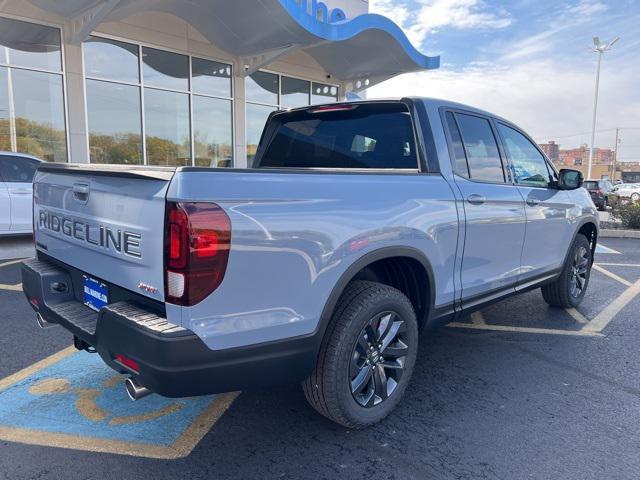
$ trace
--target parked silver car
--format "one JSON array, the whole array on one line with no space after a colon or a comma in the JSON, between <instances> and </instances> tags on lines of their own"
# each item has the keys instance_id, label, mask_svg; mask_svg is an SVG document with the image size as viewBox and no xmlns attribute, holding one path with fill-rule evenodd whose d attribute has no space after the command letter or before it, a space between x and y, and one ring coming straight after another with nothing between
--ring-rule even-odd
<instances>
[{"instance_id":1,"label":"parked silver car","mask_svg":"<svg viewBox=\"0 0 640 480\"><path fill-rule=\"evenodd\" d=\"M615 186L612 191L621 198L625 199L629 199L635 202L640 202L640 183L626 183Z\"/></svg>"},{"instance_id":2,"label":"parked silver car","mask_svg":"<svg viewBox=\"0 0 640 480\"><path fill-rule=\"evenodd\" d=\"M30 155L11 152L0 151L0 235L27 234L32 233L32 183L37 167L43 161Z\"/></svg>"}]
</instances>

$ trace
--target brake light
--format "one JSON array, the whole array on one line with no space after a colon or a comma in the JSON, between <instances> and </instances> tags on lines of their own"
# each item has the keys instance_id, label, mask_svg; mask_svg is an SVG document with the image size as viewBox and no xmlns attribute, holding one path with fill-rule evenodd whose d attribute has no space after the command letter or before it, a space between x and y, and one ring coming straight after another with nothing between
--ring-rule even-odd
<instances>
[{"instance_id":1,"label":"brake light","mask_svg":"<svg viewBox=\"0 0 640 480\"><path fill-rule=\"evenodd\" d=\"M602 193L602 191L599 187L596 191L596 192L597 195L601 195Z\"/></svg>"},{"instance_id":2,"label":"brake light","mask_svg":"<svg viewBox=\"0 0 640 480\"><path fill-rule=\"evenodd\" d=\"M358 105L327 105L325 106L321 106L308 109L308 113L323 113L339 111L344 111L356 109Z\"/></svg>"},{"instance_id":3,"label":"brake light","mask_svg":"<svg viewBox=\"0 0 640 480\"><path fill-rule=\"evenodd\" d=\"M213 292L221 283L225 275L231 240L231 228L230 221L224 210L214 203L195 202L187 203L167 202L165 229L165 293L167 302L185 306L191 306L201 301Z\"/></svg>"}]
</instances>

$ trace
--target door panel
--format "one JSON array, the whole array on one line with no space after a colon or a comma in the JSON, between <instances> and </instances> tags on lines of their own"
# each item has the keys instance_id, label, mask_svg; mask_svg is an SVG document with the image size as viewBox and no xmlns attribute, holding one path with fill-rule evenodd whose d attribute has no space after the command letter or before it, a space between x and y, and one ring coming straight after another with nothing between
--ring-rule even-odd
<instances>
[{"instance_id":1,"label":"door panel","mask_svg":"<svg viewBox=\"0 0 640 480\"><path fill-rule=\"evenodd\" d=\"M0 232L8 232L11 226L11 206L9 194L5 183L0 180Z\"/></svg>"},{"instance_id":2,"label":"door panel","mask_svg":"<svg viewBox=\"0 0 640 480\"><path fill-rule=\"evenodd\" d=\"M467 307L473 304L473 297L489 295L494 292L497 297L515 289L520 269L520 260L525 234L525 225L526 221L523 200L517 188L511 185L487 184L456 177L456 182L462 194L466 219L466 229L462 267L462 296L463 306Z\"/></svg>"},{"instance_id":3,"label":"door panel","mask_svg":"<svg viewBox=\"0 0 640 480\"><path fill-rule=\"evenodd\" d=\"M517 186L525 200L525 209L527 220L525 243L522 253L521 268L522 273L519 283L525 283L547 273L553 272L562 267L568 244L571 240L573 229L568 223L569 211L572 207L568 193L554 188L541 188L522 186Z\"/></svg>"},{"instance_id":4,"label":"door panel","mask_svg":"<svg viewBox=\"0 0 640 480\"><path fill-rule=\"evenodd\" d=\"M527 219L525 243L522 253L520 283L526 283L544 275L553 273L561 267L573 230L568 222L570 205L570 197L567 192L556 189L557 175L536 145L523 133L512 126L497 121L497 127L505 152L512 165L514 179L525 202L525 210Z\"/></svg>"},{"instance_id":5,"label":"door panel","mask_svg":"<svg viewBox=\"0 0 640 480\"><path fill-rule=\"evenodd\" d=\"M32 227L32 183L12 182L6 184L7 186L11 203L11 230L15 232L20 232L31 231Z\"/></svg>"},{"instance_id":6,"label":"door panel","mask_svg":"<svg viewBox=\"0 0 640 480\"><path fill-rule=\"evenodd\" d=\"M523 199L518 189L510 183L510 178L506 175L503 160L498 148L495 133L488 119L480 115L460 112L446 112L446 121L454 170L458 173L454 178L461 194L466 219L464 249L461 269L462 301L463 308L513 292L519 275L522 248L524 240L526 219Z\"/></svg>"}]
</instances>

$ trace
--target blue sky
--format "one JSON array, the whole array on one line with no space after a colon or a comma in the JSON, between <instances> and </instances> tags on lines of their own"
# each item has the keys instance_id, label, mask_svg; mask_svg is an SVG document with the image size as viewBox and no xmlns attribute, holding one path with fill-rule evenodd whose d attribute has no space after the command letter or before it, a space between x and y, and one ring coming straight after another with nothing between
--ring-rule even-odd
<instances>
[{"instance_id":1,"label":"blue sky","mask_svg":"<svg viewBox=\"0 0 640 480\"><path fill-rule=\"evenodd\" d=\"M630 127L621 132L620 159L640 161L640 0L569 0L565 1L535 0L498 1L482 0L370 0L370 11L389 16L401 25L414 44L425 54L441 54L441 68L436 71L404 75L370 89L368 97L397 96L397 92L451 99L487 109L517 122L539 141L555 139L565 148L589 142L597 55L589 51L593 36L598 35L605 41L618 36L622 38L605 56L602 67L596 146L614 147L614 127Z\"/></svg>"}]
</instances>

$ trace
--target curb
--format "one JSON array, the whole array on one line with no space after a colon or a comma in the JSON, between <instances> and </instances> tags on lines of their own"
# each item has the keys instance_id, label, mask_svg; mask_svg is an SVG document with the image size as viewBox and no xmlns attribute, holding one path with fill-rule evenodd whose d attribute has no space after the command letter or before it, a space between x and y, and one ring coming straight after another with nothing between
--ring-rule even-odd
<instances>
[{"instance_id":1,"label":"curb","mask_svg":"<svg viewBox=\"0 0 640 480\"><path fill-rule=\"evenodd\" d=\"M599 238L629 238L640 239L640 230L618 229L601 229L599 233Z\"/></svg>"}]
</instances>

